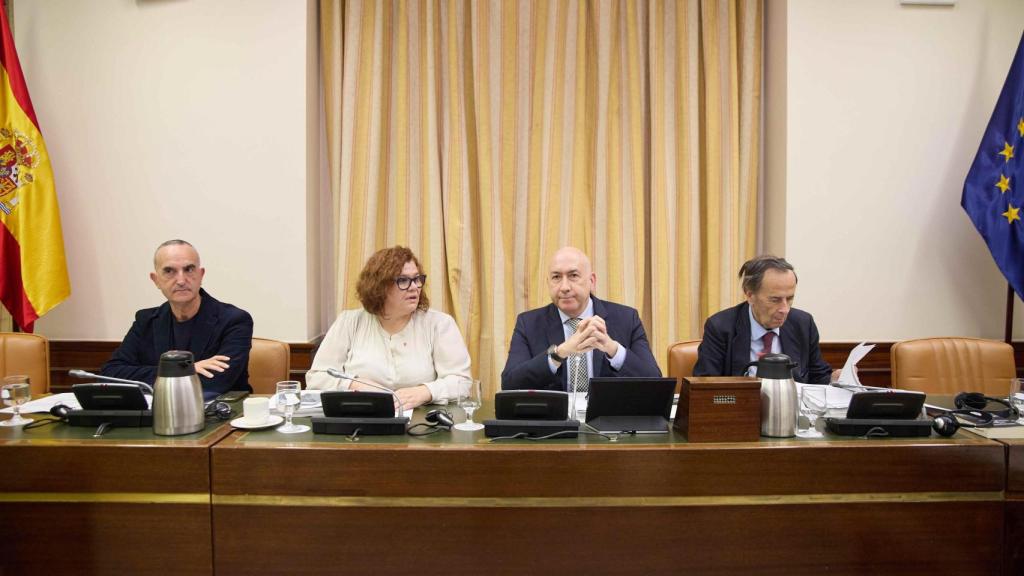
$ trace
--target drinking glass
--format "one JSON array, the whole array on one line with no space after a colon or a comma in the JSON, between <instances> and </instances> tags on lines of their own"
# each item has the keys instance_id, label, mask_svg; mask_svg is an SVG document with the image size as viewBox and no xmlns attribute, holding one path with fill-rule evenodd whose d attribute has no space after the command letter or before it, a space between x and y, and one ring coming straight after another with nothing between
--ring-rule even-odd
<instances>
[{"instance_id":1,"label":"drinking glass","mask_svg":"<svg viewBox=\"0 0 1024 576\"><path fill-rule=\"evenodd\" d=\"M797 436L805 438L820 438L824 435L816 429L816 423L818 418L826 414L827 406L827 386L819 385L806 385L801 388L800 395L800 415L806 418L808 423L808 427L798 431Z\"/></svg>"},{"instance_id":2,"label":"drinking glass","mask_svg":"<svg viewBox=\"0 0 1024 576\"><path fill-rule=\"evenodd\" d=\"M297 381L285 381L276 383L276 391L277 405L283 412L285 416L285 423L276 429L279 432L289 434L307 432L311 427L304 425L297 425L292 422L294 413L301 403L301 384Z\"/></svg>"},{"instance_id":3,"label":"drinking glass","mask_svg":"<svg viewBox=\"0 0 1024 576\"><path fill-rule=\"evenodd\" d=\"M1024 378L1012 378L1010 381L1010 404L1017 412L1017 422L1024 425Z\"/></svg>"},{"instance_id":4,"label":"drinking glass","mask_svg":"<svg viewBox=\"0 0 1024 576\"><path fill-rule=\"evenodd\" d=\"M468 380L462 382L463 385L460 390L458 402L466 414L466 421L455 425L454 429L465 431L473 431L480 430L484 428L482 424L474 422L472 418L475 410L481 406L481 382L478 380ZM468 381L468 388L465 386Z\"/></svg>"},{"instance_id":5,"label":"drinking glass","mask_svg":"<svg viewBox=\"0 0 1024 576\"><path fill-rule=\"evenodd\" d=\"M570 420L576 420L580 422L585 422L588 403L588 393L581 390L575 390L570 393L569 402L570 400L569 417Z\"/></svg>"},{"instance_id":6,"label":"drinking glass","mask_svg":"<svg viewBox=\"0 0 1024 576\"><path fill-rule=\"evenodd\" d=\"M27 402L31 397L29 376L23 375L16 375L3 378L3 383L0 395L2 395L4 404L8 406L13 406L13 417L4 421L0 421L0 426L4 426L11 427L24 425L33 421L33 419L22 417L20 413L20 407Z\"/></svg>"}]
</instances>

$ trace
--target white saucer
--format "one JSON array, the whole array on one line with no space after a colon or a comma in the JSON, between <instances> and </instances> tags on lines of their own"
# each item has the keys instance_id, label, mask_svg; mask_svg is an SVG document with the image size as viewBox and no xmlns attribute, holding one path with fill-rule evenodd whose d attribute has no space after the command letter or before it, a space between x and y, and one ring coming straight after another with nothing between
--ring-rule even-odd
<instances>
[{"instance_id":1,"label":"white saucer","mask_svg":"<svg viewBox=\"0 0 1024 576\"><path fill-rule=\"evenodd\" d=\"M266 421L260 424L250 424L246 422L245 417L237 418L231 421L231 425L236 428L254 430L272 427L276 426L284 422L284 418L282 416L274 415L270 415Z\"/></svg>"}]
</instances>

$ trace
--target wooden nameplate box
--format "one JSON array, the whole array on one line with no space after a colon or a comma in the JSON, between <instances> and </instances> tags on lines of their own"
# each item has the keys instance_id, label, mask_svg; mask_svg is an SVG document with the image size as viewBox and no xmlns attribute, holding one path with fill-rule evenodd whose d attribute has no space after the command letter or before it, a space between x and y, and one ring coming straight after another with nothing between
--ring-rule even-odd
<instances>
[{"instance_id":1,"label":"wooden nameplate box","mask_svg":"<svg viewBox=\"0 0 1024 576\"><path fill-rule=\"evenodd\" d=\"M739 442L759 440L761 418L760 379L748 377L687 377L683 380L673 427L686 437L689 442Z\"/></svg>"}]
</instances>

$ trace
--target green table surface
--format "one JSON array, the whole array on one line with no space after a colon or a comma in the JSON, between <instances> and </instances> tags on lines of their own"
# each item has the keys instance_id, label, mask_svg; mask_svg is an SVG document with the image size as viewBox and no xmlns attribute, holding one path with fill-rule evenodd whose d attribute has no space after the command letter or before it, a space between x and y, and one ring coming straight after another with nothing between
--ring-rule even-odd
<instances>
[{"instance_id":1,"label":"green table surface","mask_svg":"<svg viewBox=\"0 0 1024 576\"><path fill-rule=\"evenodd\" d=\"M472 431L442 430L427 436L394 435L386 436L359 436L355 439L345 435L315 434L311 430L303 433L285 434L276 431L276 427L258 430L236 430L236 441L240 444L268 443L301 445L310 443L325 444L339 444L388 445L403 444L415 446L468 445L488 446L565 445L609 446L631 445L644 446L688 445L688 440L673 428L667 434L607 435L581 433L577 438L555 438L542 440L514 439L493 440L485 436L484 430ZM743 444L770 446L788 445L797 446L811 443L864 441L894 443L948 442L976 443L986 441L972 434L961 432L949 440L934 435L929 438L866 438L834 435L825 430L823 421L819 421L818 428L824 432L823 438L773 438L761 437L758 441ZM457 424L465 420L465 412L454 404L444 405L424 405L415 410L410 422L410 426L425 422L426 412L436 409L448 410ZM474 420L479 423L494 417L493 402L486 401L474 414ZM295 417L294 423L312 426L310 417ZM952 398L938 397L934 403L941 405L952 404ZM420 433L430 429L420 425L413 430ZM843 416L842 412L831 411L828 416ZM586 426L581 426L581 431L587 431ZM701 446L710 445L702 442Z\"/></svg>"}]
</instances>

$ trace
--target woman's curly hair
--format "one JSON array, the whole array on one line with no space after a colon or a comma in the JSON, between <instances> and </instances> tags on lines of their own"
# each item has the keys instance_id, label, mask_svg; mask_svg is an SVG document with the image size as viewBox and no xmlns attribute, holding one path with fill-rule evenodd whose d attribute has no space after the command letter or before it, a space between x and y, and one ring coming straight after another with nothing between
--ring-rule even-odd
<instances>
[{"instance_id":1,"label":"woman's curly hair","mask_svg":"<svg viewBox=\"0 0 1024 576\"><path fill-rule=\"evenodd\" d=\"M382 314L387 297L387 289L395 283L395 278L399 276L405 264L411 261L415 264L419 273L423 274L423 269L412 250L404 246L396 246L379 250L369 258L359 276L357 287L357 295L365 310L376 315ZM429 300L425 291L421 290L417 309L425 311L429 308Z\"/></svg>"}]
</instances>

